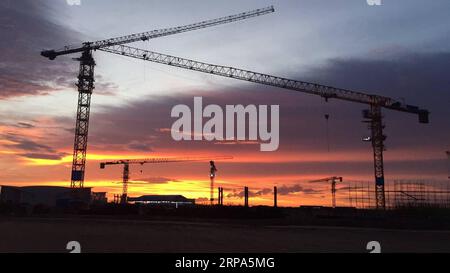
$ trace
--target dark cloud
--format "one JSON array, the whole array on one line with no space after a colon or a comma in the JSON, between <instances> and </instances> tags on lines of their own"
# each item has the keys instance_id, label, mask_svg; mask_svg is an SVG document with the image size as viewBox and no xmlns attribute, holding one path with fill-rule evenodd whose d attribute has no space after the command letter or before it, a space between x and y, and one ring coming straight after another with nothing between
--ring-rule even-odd
<instances>
[{"instance_id":1,"label":"dark cloud","mask_svg":"<svg viewBox=\"0 0 450 273\"><path fill-rule=\"evenodd\" d=\"M180 180L164 177L148 177L144 178L139 178L133 179L137 181L142 181L151 184L165 184L169 182L180 182Z\"/></svg>"},{"instance_id":2,"label":"dark cloud","mask_svg":"<svg viewBox=\"0 0 450 273\"><path fill-rule=\"evenodd\" d=\"M255 191L255 195L265 195L269 194L273 192L273 190L268 188L265 188L263 189L256 192Z\"/></svg>"},{"instance_id":3,"label":"dark cloud","mask_svg":"<svg viewBox=\"0 0 450 273\"><path fill-rule=\"evenodd\" d=\"M32 124L24 122L18 122L16 126L20 128L23 128L28 129L36 127Z\"/></svg>"},{"instance_id":4,"label":"dark cloud","mask_svg":"<svg viewBox=\"0 0 450 273\"><path fill-rule=\"evenodd\" d=\"M14 123L4 122L0 122L0 125L5 126L11 128L28 129L32 129L36 127L35 125L29 122L18 122Z\"/></svg>"},{"instance_id":5,"label":"dark cloud","mask_svg":"<svg viewBox=\"0 0 450 273\"><path fill-rule=\"evenodd\" d=\"M128 146L127 147L131 150L141 151L152 152L153 150L150 144L146 143L140 143L135 142L128 144Z\"/></svg>"},{"instance_id":6,"label":"dark cloud","mask_svg":"<svg viewBox=\"0 0 450 273\"><path fill-rule=\"evenodd\" d=\"M286 186L284 185L277 188L277 190L278 194L283 195L288 195L292 193L314 194L319 194L323 192L323 191L310 188L305 188L299 184L297 184L290 186Z\"/></svg>"},{"instance_id":7,"label":"dark cloud","mask_svg":"<svg viewBox=\"0 0 450 273\"><path fill-rule=\"evenodd\" d=\"M446 74L450 69L450 52L421 53L401 52L396 52L396 54L378 59L332 59L325 66L311 69L306 79L329 85L352 89L391 97L398 100L427 109L431 112L430 125L419 125L416 117L403 113L385 110L386 133L389 137L387 143L388 147L413 147L417 145L430 147L440 145L442 150L450 145L450 77ZM348 109L334 109L333 112L341 111L348 112ZM349 123L345 127L350 129L350 116L345 121ZM349 105L350 110L355 106Z\"/></svg>"},{"instance_id":8,"label":"dark cloud","mask_svg":"<svg viewBox=\"0 0 450 273\"><path fill-rule=\"evenodd\" d=\"M0 99L28 95L44 95L58 88L71 85L74 80L74 71L72 62L64 58L58 62L51 62L40 56L40 50L66 44L74 41L79 35L68 29L56 24L49 14L51 10L58 9L63 10L63 3L54 1L50 2L39 0L24 0L22 1L4 1L0 3L1 32L0 49L2 56L0 60Z\"/></svg>"},{"instance_id":9,"label":"dark cloud","mask_svg":"<svg viewBox=\"0 0 450 273\"><path fill-rule=\"evenodd\" d=\"M450 77L448 77L446 72L450 67L450 52L422 53L399 52L391 56L383 56L379 59L346 59L338 58L329 60L325 66L311 69L307 76L307 78L321 83L371 93L392 97L396 99L403 100L411 104L422 104L423 107L434 107L436 103L442 104L450 101L450 93L448 92L450 85Z\"/></svg>"},{"instance_id":10,"label":"dark cloud","mask_svg":"<svg viewBox=\"0 0 450 273\"><path fill-rule=\"evenodd\" d=\"M14 144L4 144L5 147L10 148L17 150L23 151L26 153L18 153L18 155L23 157L35 159L48 159L57 160L67 155L66 153L57 152L55 149L47 145L39 143L27 137L16 134L8 133L0 136L3 139L13 143Z\"/></svg>"},{"instance_id":11,"label":"dark cloud","mask_svg":"<svg viewBox=\"0 0 450 273\"><path fill-rule=\"evenodd\" d=\"M19 1L0 1L0 32L2 36L0 40L0 100L18 96L35 95L45 95L63 88L75 88L74 82L76 81L77 65L70 57L60 57L54 61L50 61L40 56L41 50L61 47L68 44L78 43L83 39L81 34L64 26L55 19L56 12L60 17L64 15L67 5L62 1L27 0ZM113 94L116 86L100 80L97 84L100 94L109 95Z\"/></svg>"},{"instance_id":12,"label":"dark cloud","mask_svg":"<svg viewBox=\"0 0 450 273\"><path fill-rule=\"evenodd\" d=\"M40 153L26 153L22 154L19 154L20 156L33 159L40 159L55 160L59 160L68 155L67 153L54 153L50 154Z\"/></svg>"},{"instance_id":13,"label":"dark cloud","mask_svg":"<svg viewBox=\"0 0 450 273\"><path fill-rule=\"evenodd\" d=\"M20 135L14 134L5 134L7 135L3 135L3 139L13 142L15 144L9 144L5 146L7 146L22 150L29 151L52 151L54 150L50 147L46 145L35 142L35 141Z\"/></svg>"},{"instance_id":14,"label":"dark cloud","mask_svg":"<svg viewBox=\"0 0 450 273\"><path fill-rule=\"evenodd\" d=\"M320 194L324 191L320 190L316 190L311 188L305 188L301 185L299 184L296 184L292 185L288 185L290 186L285 185L277 187L277 193L280 195L286 195L298 193L309 194ZM273 189L269 188L263 188L263 189L255 191L249 190L249 197L264 196L269 194L273 194ZM234 190L233 192L228 194L227 197L230 198L243 198L246 192L242 191L238 191Z\"/></svg>"}]
</instances>

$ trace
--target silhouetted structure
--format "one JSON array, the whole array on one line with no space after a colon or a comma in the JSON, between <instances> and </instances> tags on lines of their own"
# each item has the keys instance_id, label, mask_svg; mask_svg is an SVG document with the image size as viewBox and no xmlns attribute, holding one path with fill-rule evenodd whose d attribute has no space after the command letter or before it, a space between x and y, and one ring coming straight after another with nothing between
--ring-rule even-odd
<instances>
[{"instance_id":1,"label":"silhouetted structure","mask_svg":"<svg viewBox=\"0 0 450 273\"><path fill-rule=\"evenodd\" d=\"M336 183L338 182L342 182L344 178L340 177L334 176L332 177L331 177L320 179L309 181L312 183L323 182L327 182L331 183L331 187L332 203L332 207L335 208L336 206L336 191L337 191L336 187Z\"/></svg>"},{"instance_id":2,"label":"silhouetted structure","mask_svg":"<svg viewBox=\"0 0 450 273\"><path fill-rule=\"evenodd\" d=\"M175 206L176 208L181 205L195 205L195 199L189 199L181 195L142 195L144 196L136 197L129 197L127 201L135 203L144 204L158 206Z\"/></svg>"},{"instance_id":3,"label":"silhouetted structure","mask_svg":"<svg viewBox=\"0 0 450 273\"><path fill-rule=\"evenodd\" d=\"M222 187L218 187L218 205L223 205L223 189Z\"/></svg>"},{"instance_id":4,"label":"silhouetted structure","mask_svg":"<svg viewBox=\"0 0 450 273\"><path fill-rule=\"evenodd\" d=\"M178 27L160 29L142 33L129 35L92 42L86 42L79 45L68 45L56 50L46 50L41 52L41 55L53 61L57 56L79 53L83 53L81 57L77 59L80 63L79 73L77 86L79 91L75 135L73 158L71 181L71 187L76 188L84 188L84 183L85 167L88 137L91 96L94 89L94 70L95 62L92 55L92 51L104 49L108 47L126 44L138 41L145 41L151 39L204 28L237 21L274 12L273 6L264 8L238 14Z\"/></svg>"},{"instance_id":5,"label":"silhouetted structure","mask_svg":"<svg viewBox=\"0 0 450 273\"><path fill-rule=\"evenodd\" d=\"M248 203L249 195L249 191L248 187L244 187L244 206L247 207L249 206L249 201Z\"/></svg>"},{"instance_id":6,"label":"silhouetted structure","mask_svg":"<svg viewBox=\"0 0 450 273\"><path fill-rule=\"evenodd\" d=\"M107 192L92 192L92 203L99 204L106 204L108 200L107 199L107 195L106 197Z\"/></svg>"},{"instance_id":7,"label":"silhouetted structure","mask_svg":"<svg viewBox=\"0 0 450 273\"><path fill-rule=\"evenodd\" d=\"M386 207L390 209L413 208L450 208L450 184L443 181L424 181L398 180L386 188ZM372 184L365 182L351 182L348 187L348 202L350 206L365 209L371 209L376 208L375 200L371 196L373 195L374 191ZM340 190L344 191L345 187Z\"/></svg>"},{"instance_id":8,"label":"silhouetted structure","mask_svg":"<svg viewBox=\"0 0 450 273\"><path fill-rule=\"evenodd\" d=\"M91 188L73 189L74 188L51 186L27 186L23 187L7 186L1 186L0 202L9 203L14 205L25 204L34 206L37 205L43 205L49 207L69 207L74 205L81 206L90 206L92 199L92 194Z\"/></svg>"},{"instance_id":9,"label":"silhouetted structure","mask_svg":"<svg viewBox=\"0 0 450 273\"><path fill-rule=\"evenodd\" d=\"M274 207L277 208L277 188L278 187L274 186Z\"/></svg>"},{"instance_id":10,"label":"silhouetted structure","mask_svg":"<svg viewBox=\"0 0 450 273\"><path fill-rule=\"evenodd\" d=\"M210 176L209 174L210 180L210 204L213 205L214 203L214 182L217 170L217 169L215 165L214 161L210 161Z\"/></svg>"},{"instance_id":11,"label":"silhouetted structure","mask_svg":"<svg viewBox=\"0 0 450 273\"><path fill-rule=\"evenodd\" d=\"M103 169L109 165L123 165L122 186L122 194L120 198L120 203L125 204L127 203L128 187L129 178L130 174L129 165L132 164L138 164L142 165L146 164L167 163L171 163L207 161L211 159L211 157L174 157L172 158L159 158L137 159L125 159L113 161L103 162L100 163L100 168ZM232 159L232 157L212 157L214 159Z\"/></svg>"},{"instance_id":12,"label":"silhouetted structure","mask_svg":"<svg viewBox=\"0 0 450 273\"><path fill-rule=\"evenodd\" d=\"M370 136L363 139L372 143L374 163L375 191L376 208L385 209L384 170L383 153L385 149L384 142L386 138L383 132L385 126L383 122L382 108L418 115L419 123L428 123L429 112L416 106L408 105L392 98L307 82L278 77L228 66L215 65L141 49L124 45L132 42L154 38L239 20L268 13L274 12L274 7L268 7L250 12L177 28L171 28L126 36L89 43L85 43L79 46L67 46L60 50L51 50L40 52L43 56L53 59L60 55L82 52L80 71L84 69L83 60L88 63L93 60L91 54L93 50L98 50L129 57L195 71L271 86L319 96L326 100L335 99L365 104L370 108L363 112L365 122L369 124ZM85 157L86 152L88 119L82 117L83 112L79 110L77 115L77 124L81 122L86 129L82 132L84 138L75 142L74 162L80 162L83 168L76 168L77 176L72 175L72 185L83 185ZM79 109L82 105L84 112L89 113L90 101L90 95L93 89L93 68L87 76L80 72L80 79L79 84L89 84L89 88L80 90L80 95L87 93L89 98L83 102L79 102ZM77 149L81 149L79 153Z\"/></svg>"}]
</instances>

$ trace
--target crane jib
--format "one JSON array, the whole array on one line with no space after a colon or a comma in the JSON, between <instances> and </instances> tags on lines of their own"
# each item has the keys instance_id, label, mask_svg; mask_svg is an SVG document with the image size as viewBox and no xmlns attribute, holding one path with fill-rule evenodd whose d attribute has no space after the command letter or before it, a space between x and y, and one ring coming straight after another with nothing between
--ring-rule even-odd
<instances>
[{"instance_id":1,"label":"crane jib","mask_svg":"<svg viewBox=\"0 0 450 273\"><path fill-rule=\"evenodd\" d=\"M275 10L273 6L254 10L237 14L204 21L187 25L169 28L160 29L134 34L92 42L86 42L80 45L69 45L57 50L45 50L41 52L41 55L53 61L58 56L100 49L104 47L130 43L138 41L146 41L151 39L176 34L184 32L191 31L233 22L267 14L274 12Z\"/></svg>"},{"instance_id":2,"label":"crane jib","mask_svg":"<svg viewBox=\"0 0 450 273\"><path fill-rule=\"evenodd\" d=\"M99 49L102 51L143 60L210 74L277 87L281 88L319 96L329 99L331 98L370 105L373 105L389 109L418 115L420 123L429 123L428 117L429 112L416 106L408 105L388 97L381 96L370 94L313 83L279 77L275 76L237 68L206 63L151 51L123 45L118 45Z\"/></svg>"}]
</instances>

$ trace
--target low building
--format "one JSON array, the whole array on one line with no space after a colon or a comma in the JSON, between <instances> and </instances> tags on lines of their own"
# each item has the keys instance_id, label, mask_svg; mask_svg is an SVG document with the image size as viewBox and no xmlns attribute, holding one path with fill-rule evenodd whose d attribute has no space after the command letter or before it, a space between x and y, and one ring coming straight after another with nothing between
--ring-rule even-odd
<instances>
[{"instance_id":1,"label":"low building","mask_svg":"<svg viewBox=\"0 0 450 273\"><path fill-rule=\"evenodd\" d=\"M92 203L97 204L106 204L107 202L107 192L92 192Z\"/></svg>"},{"instance_id":2,"label":"low building","mask_svg":"<svg viewBox=\"0 0 450 273\"><path fill-rule=\"evenodd\" d=\"M8 186L1 186L0 199L1 202L15 205L24 204L35 206L36 205L41 205L49 207L67 207L74 204L83 205L90 205L92 198L91 188L81 188L75 189L66 187L48 186L26 186L22 187Z\"/></svg>"},{"instance_id":3,"label":"low building","mask_svg":"<svg viewBox=\"0 0 450 273\"><path fill-rule=\"evenodd\" d=\"M128 202L133 203L141 204L145 204L159 206L172 206L177 207L180 205L195 205L195 199L189 199L181 195L142 195L144 196L136 197L128 197Z\"/></svg>"}]
</instances>

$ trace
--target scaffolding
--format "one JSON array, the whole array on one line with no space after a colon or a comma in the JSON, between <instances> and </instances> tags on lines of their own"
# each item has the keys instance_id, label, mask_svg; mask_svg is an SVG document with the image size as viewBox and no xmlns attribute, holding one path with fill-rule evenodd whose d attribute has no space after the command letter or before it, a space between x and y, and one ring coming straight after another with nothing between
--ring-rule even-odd
<instances>
[{"instance_id":1,"label":"scaffolding","mask_svg":"<svg viewBox=\"0 0 450 273\"><path fill-rule=\"evenodd\" d=\"M385 195L386 193L386 209L417 208L450 208L450 183L447 181L421 180L397 180L386 184ZM343 203L347 202L348 206L363 209L372 209L376 208L376 203L374 197L376 192L373 183L365 181L350 181L346 186L342 187L337 191L340 192L339 197Z\"/></svg>"}]
</instances>

